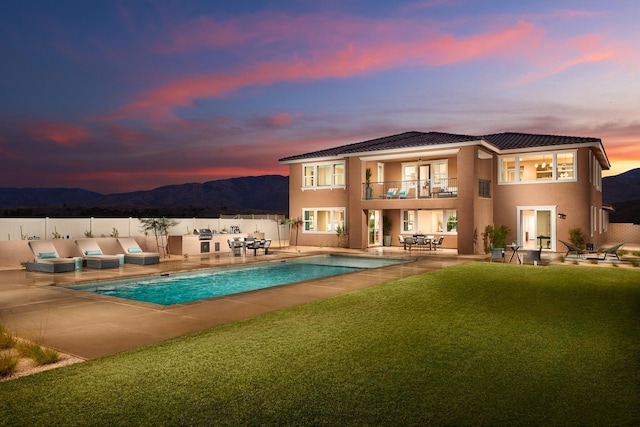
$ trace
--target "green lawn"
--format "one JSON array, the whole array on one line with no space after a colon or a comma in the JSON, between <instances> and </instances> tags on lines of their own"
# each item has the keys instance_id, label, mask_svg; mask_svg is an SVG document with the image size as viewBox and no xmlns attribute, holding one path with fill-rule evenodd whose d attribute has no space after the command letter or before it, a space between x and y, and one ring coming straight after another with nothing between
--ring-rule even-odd
<instances>
[{"instance_id":1,"label":"green lawn","mask_svg":"<svg viewBox=\"0 0 640 427\"><path fill-rule=\"evenodd\" d=\"M425 424L474 425L638 425L640 421L640 270L569 266L531 266L470 263L231 324L143 349L0 383L0 425L320 425L421 425Z\"/></svg>"}]
</instances>

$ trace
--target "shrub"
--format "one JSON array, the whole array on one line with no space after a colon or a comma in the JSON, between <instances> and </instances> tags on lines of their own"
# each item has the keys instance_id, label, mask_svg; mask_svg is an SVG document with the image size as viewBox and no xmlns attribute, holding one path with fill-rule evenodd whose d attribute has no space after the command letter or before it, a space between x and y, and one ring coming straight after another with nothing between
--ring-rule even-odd
<instances>
[{"instance_id":1,"label":"shrub","mask_svg":"<svg viewBox=\"0 0 640 427\"><path fill-rule=\"evenodd\" d=\"M10 334L1 326L0 327L0 350L12 348L16 345L16 341L14 337Z\"/></svg>"},{"instance_id":2,"label":"shrub","mask_svg":"<svg viewBox=\"0 0 640 427\"><path fill-rule=\"evenodd\" d=\"M630 262L633 267L638 267L640 264L640 262L639 261L635 259L631 259Z\"/></svg>"},{"instance_id":3,"label":"shrub","mask_svg":"<svg viewBox=\"0 0 640 427\"><path fill-rule=\"evenodd\" d=\"M485 231L486 232L482 233L486 245L487 243L494 246L492 247L496 248L506 248L506 238L510 231L509 226L504 225L495 226L489 225L485 227ZM485 250L487 253L491 250L488 244L485 248Z\"/></svg>"},{"instance_id":4,"label":"shrub","mask_svg":"<svg viewBox=\"0 0 640 427\"><path fill-rule=\"evenodd\" d=\"M632 254L637 257L640 257L640 251L633 251Z\"/></svg>"},{"instance_id":5,"label":"shrub","mask_svg":"<svg viewBox=\"0 0 640 427\"><path fill-rule=\"evenodd\" d=\"M25 342L19 344L17 348L19 352L23 357L27 357L33 360L38 366L43 365L55 363L59 360L60 357L58 353L54 350L42 347L38 344L34 343L29 343Z\"/></svg>"},{"instance_id":6,"label":"shrub","mask_svg":"<svg viewBox=\"0 0 640 427\"><path fill-rule=\"evenodd\" d=\"M0 378L10 377L15 371L19 361L17 357L11 354L0 354Z\"/></svg>"},{"instance_id":7,"label":"shrub","mask_svg":"<svg viewBox=\"0 0 640 427\"><path fill-rule=\"evenodd\" d=\"M569 238L572 244L575 246L583 249L584 247L585 240L584 235L581 229L582 228L577 227L569 229Z\"/></svg>"}]
</instances>

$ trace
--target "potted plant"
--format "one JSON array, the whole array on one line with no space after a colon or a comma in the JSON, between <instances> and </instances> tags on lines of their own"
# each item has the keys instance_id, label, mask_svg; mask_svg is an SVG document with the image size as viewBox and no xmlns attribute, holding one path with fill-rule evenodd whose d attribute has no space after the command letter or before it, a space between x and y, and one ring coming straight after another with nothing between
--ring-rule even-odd
<instances>
[{"instance_id":1,"label":"potted plant","mask_svg":"<svg viewBox=\"0 0 640 427\"><path fill-rule=\"evenodd\" d=\"M371 168L367 168L365 173L366 185L366 199L369 200L372 198L372 189L370 183L371 183L371 179L372 173Z\"/></svg>"},{"instance_id":2,"label":"potted plant","mask_svg":"<svg viewBox=\"0 0 640 427\"><path fill-rule=\"evenodd\" d=\"M392 227L392 221L389 216L384 215L386 216L383 216L383 221L382 225L384 240L383 242L384 246L391 246L392 238L392 236L390 235Z\"/></svg>"}]
</instances>

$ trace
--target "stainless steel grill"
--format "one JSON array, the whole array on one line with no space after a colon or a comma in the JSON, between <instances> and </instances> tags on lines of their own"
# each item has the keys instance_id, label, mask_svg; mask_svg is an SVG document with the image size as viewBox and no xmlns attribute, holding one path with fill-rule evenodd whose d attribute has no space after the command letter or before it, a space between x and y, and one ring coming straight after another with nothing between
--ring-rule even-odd
<instances>
[{"instance_id":1,"label":"stainless steel grill","mask_svg":"<svg viewBox=\"0 0 640 427\"><path fill-rule=\"evenodd\" d=\"M193 233L199 236L199 240L211 240L213 235L213 233L211 229L196 229Z\"/></svg>"}]
</instances>

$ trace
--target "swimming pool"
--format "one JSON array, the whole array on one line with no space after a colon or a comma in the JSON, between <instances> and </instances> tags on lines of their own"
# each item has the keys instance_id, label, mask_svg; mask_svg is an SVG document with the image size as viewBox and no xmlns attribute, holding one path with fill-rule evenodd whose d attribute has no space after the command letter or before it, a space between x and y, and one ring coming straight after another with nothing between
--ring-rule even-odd
<instances>
[{"instance_id":1,"label":"swimming pool","mask_svg":"<svg viewBox=\"0 0 640 427\"><path fill-rule=\"evenodd\" d=\"M182 303L303 281L403 263L408 260L380 258L326 255L242 266L210 269L183 273L167 274L138 278L66 286L66 288L110 296L163 305L169 305Z\"/></svg>"}]
</instances>

